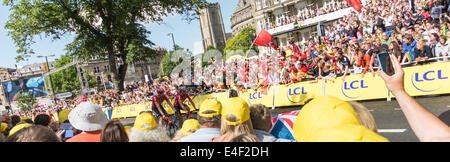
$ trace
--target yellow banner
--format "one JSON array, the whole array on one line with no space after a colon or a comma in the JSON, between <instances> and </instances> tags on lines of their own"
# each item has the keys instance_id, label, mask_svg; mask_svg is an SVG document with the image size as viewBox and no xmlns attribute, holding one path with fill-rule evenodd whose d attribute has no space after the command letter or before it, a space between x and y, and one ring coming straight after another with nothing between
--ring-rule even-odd
<instances>
[{"instance_id":1,"label":"yellow banner","mask_svg":"<svg viewBox=\"0 0 450 162\"><path fill-rule=\"evenodd\" d=\"M152 111L152 102L148 102L146 103L134 104L130 105L126 105L113 108L112 117L112 119L115 119L129 117L136 117L140 112L145 111ZM173 110L165 100L162 104L163 107L168 114L174 114ZM189 107L191 112L192 111L196 111L196 110L192 104L190 103L188 99L186 99L183 103ZM191 97L192 100L196 107L197 109L199 104L197 103L198 99L197 97ZM107 112L107 108L102 108L102 111L108 114ZM180 113L185 113L185 111L181 110ZM174 100L170 100L172 104Z\"/></svg>"},{"instance_id":2,"label":"yellow banner","mask_svg":"<svg viewBox=\"0 0 450 162\"><path fill-rule=\"evenodd\" d=\"M375 99L386 98L388 94L388 91L382 78L381 78L376 73L374 77L372 73L368 72L363 78L361 74L347 76L343 82L342 77L338 77L332 81L327 81L325 84L325 95L334 96L345 101L366 100L371 99Z\"/></svg>"},{"instance_id":3,"label":"yellow banner","mask_svg":"<svg viewBox=\"0 0 450 162\"><path fill-rule=\"evenodd\" d=\"M404 79L405 89L408 94L412 96L417 96L439 94L443 94L450 93L450 79L449 81L450 73L450 62L446 62L444 63L440 63L404 68L405 74Z\"/></svg>"},{"instance_id":4,"label":"yellow banner","mask_svg":"<svg viewBox=\"0 0 450 162\"><path fill-rule=\"evenodd\" d=\"M200 104L204 101L208 99L214 99L220 101L222 104L227 98L228 100L228 92L222 92L220 93L216 93L203 95L199 96L200 102L199 102Z\"/></svg>"},{"instance_id":5,"label":"yellow banner","mask_svg":"<svg viewBox=\"0 0 450 162\"><path fill-rule=\"evenodd\" d=\"M274 87L272 88L275 88L275 107L292 106L299 105L303 105L306 100L313 98L316 96L322 95L322 82L320 81L316 83L310 82L304 82L288 85L282 85Z\"/></svg>"},{"instance_id":6,"label":"yellow banner","mask_svg":"<svg viewBox=\"0 0 450 162\"><path fill-rule=\"evenodd\" d=\"M246 101L249 105L258 104L262 104L266 106L267 107L272 107L273 101L273 91L271 90L273 87L266 89L267 92L265 93L267 94L263 93L261 89L256 90L250 89L244 92L239 93L239 97L240 97ZM227 97L228 99L228 96Z\"/></svg>"}]
</instances>

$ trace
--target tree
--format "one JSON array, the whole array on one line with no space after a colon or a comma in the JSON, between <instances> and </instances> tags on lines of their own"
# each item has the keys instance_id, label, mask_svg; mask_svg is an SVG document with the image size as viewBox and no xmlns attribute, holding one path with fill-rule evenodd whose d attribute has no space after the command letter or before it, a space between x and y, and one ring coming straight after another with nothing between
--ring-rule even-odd
<instances>
[{"instance_id":1,"label":"tree","mask_svg":"<svg viewBox=\"0 0 450 162\"><path fill-rule=\"evenodd\" d=\"M205 69L208 64L208 63L209 62L205 61L204 56L202 53L202 69ZM206 50L203 52L206 53L207 51L214 50L219 50L213 46L209 45L211 46L208 46Z\"/></svg>"},{"instance_id":2,"label":"tree","mask_svg":"<svg viewBox=\"0 0 450 162\"><path fill-rule=\"evenodd\" d=\"M21 111L27 111L31 110L37 105L37 101L36 98L34 98L32 94L27 92L21 92L23 93L19 93L17 99L17 104Z\"/></svg>"},{"instance_id":3,"label":"tree","mask_svg":"<svg viewBox=\"0 0 450 162\"><path fill-rule=\"evenodd\" d=\"M182 59L181 57L178 62L175 62L171 61L174 51L172 51L174 50L170 51L161 59L159 71L158 75L159 77L166 76L170 75L175 67L181 63ZM177 45L175 45L175 48L178 50L183 50L185 49Z\"/></svg>"},{"instance_id":4,"label":"tree","mask_svg":"<svg viewBox=\"0 0 450 162\"><path fill-rule=\"evenodd\" d=\"M75 36L74 40L65 47L68 55L81 59L87 60L95 56L103 57L107 57L110 65L113 80L116 91L122 91L128 64L132 63L146 57L152 57L154 52L151 48L154 44L147 38L150 33L142 24L153 22L159 23L163 21L163 18L171 14L180 14L184 15L184 19L190 21L196 18L198 13L197 8L203 7L206 2L205 0L133 0L125 1L103 0L4 0L3 3L10 7L11 14L5 26L18 49L17 54L16 61L28 60L34 53L31 47L34 42L34 38L38 36L51 37L52 40L58 40L64 36L71 34Z\"/></svg>"},{"instance_id":5,"label":"tree","mask_svg":"<svg viewBox=\"0 0 450 162\"><path fill-rule=\"evenodd\" d=\"M55 92L55 93L70 92L77 90L81 88L75 64L73 66L52 74L52 86ZM66 55L62 55L60 59L58 59L55 63L55 67L56 69L64 66L67 64L71 63L74 59L70 56ZM97 85L96 80L92 76L88 74L87 76L88 82L90 87L94 87Z\"/></svg>"},{"instance_id":6,"label":"tree","mask_svg":"<svg viewBox=\"0 0 450 162\"><path fill-rule=\"evenodd\" d=\"M249 26L245 27L244 27L241 32L240 32L233 38L228 39L226 43L227 45L224 49L224 60L226 60L228 56L232 56L235 51L241 50L245 53L249 50L254 40L256 39L256 31L253 27ZM258 51L255 45L251 49L255 51L255 52L259 52Z\"/></svg>"}]
</instances>

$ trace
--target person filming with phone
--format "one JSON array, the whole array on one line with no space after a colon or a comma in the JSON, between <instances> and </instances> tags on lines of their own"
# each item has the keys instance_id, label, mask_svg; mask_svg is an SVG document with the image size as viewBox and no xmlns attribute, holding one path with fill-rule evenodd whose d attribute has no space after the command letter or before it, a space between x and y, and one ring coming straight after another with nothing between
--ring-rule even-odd
<instances>
[{"instance_id":1,"label":"person filming with phone","mask_svg":"<svg viewBox=\"0 0 450 162\"><path fill-rule=\"evenodd\" d=\"M388 56L380 59L384 57L379 57L380 65L383 67L379 69L377 73L384 81L388 89L394 94L396 99L410 126L415 134L421 142L450 142L450 127L426 109L416 101L405 91L404 84L404 72L397 58L393 54L388 54ZM382 61L390 62L391 64L386 64ZM388 69L393 69L393 72L388 72Z\"/></svg>"}]
</instances>

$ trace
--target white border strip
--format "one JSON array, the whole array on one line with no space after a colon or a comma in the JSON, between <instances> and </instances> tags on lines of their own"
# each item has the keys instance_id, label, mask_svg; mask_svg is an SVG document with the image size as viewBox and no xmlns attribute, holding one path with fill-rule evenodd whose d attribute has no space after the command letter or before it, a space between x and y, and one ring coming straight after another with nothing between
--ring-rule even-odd
<instances>
[{"instance_id":1,"label":"white border strip","mask_svg":"<svg viewBox=\"0 0 450 162\"><path fill-rule=\"evenodd\" d=\"M378 129L378 132L381 133L402 133L406 131L406 129Z\"/></svg>"}]
</instances>

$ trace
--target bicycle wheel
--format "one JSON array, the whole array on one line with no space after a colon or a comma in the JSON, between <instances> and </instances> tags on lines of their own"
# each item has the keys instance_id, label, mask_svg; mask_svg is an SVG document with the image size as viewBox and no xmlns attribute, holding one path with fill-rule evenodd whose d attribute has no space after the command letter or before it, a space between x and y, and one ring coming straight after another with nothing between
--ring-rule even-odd
<instances>
[{"instance_id":1,"label":"bicycle wheel","mask_svg":"<svg viewBox=\"0 0 450 162\"><path fill-rule=\"evenodd\" d=\"M170 130L171 130L172 121L169 122L170 119L166 118L163 118L161 125L166 131L168 136L171 138L172 138L172 135Z\"/></svg>"},{"instance_id":2,"label":"bicycle wheel","mask_svg":"<svg viewBox=\"0 0 450 162\"><path fill-rule=\"evenodd\" d=\"M177 121L176 117L170 116L169 117L171 120L170 124L166 125L168 126L166 127L170 138L173 138L174 137L176 132L178 129L178 119Z\"/></svg>"}]
</instances>

